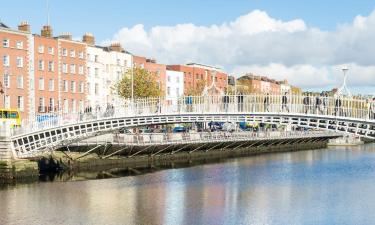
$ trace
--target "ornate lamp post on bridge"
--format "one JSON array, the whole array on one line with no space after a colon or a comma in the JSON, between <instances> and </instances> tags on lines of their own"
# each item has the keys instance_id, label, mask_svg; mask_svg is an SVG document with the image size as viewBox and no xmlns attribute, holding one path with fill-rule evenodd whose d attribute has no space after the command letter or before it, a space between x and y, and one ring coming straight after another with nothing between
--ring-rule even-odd
<instances>
[{"instance_id":1,"label":"ornate lamp post on bridge","mask_svg":"<svg viewBox=\"0 0 375 225\"><path fill-rule=\"evenodd\" d=\"M344 66L342 69L344 77L343 79L343 83L341 87L338 89L337 93L337 97L346 96L350 97L352 96L348 88L347 87L346 80L347 82L347 73L349 69L347 66Z\"/></svg>"}]
</instances>

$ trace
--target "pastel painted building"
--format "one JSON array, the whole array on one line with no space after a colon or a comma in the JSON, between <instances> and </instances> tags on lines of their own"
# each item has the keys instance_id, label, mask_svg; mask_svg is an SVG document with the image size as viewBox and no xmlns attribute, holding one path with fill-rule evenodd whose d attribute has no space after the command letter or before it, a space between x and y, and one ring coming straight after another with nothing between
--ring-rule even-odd
<instances>
[{"instance_id":1,"label":"pastel painted building","mask_svg":"<svg viewBox=\"0 0 375 225\"><path fill-rule=\"evenodd\" d=\"M108 103L113 104L118 96L113 87L115 86L117 82L121 80L125 74L127 70L131 69L132 61L132 55L124 50L119 43L114 43L109 46L105 47L95 45L95 40L92 34L87 33L83 37L83 42L87 43L87 104L92 107L104 106Z\"/></svg>"},{"instance_id":2,"label":"pastel painted building","mask_svg":"<svg viewBox=\"0 0 375 225\"><path fill-rule=\"evenodd\" d=\"M177 103L177 98L184 95L184 76L183 72L176 71L166 70L166 90L165 97L166 95L166 100L172 100L173 103Z\"/></svg>"}]
</instances>

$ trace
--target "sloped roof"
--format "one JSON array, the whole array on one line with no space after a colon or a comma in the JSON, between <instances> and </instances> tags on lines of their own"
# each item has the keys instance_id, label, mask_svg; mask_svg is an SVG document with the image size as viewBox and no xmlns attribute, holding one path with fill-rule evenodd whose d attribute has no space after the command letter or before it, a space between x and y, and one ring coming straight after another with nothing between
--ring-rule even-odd
<instances>
[{"instance_id":1,"label":"sloped roof","mask_svg":"<svg viewBox=\"0 0 375 225\"><path fill-rule=\"evenodd\" d=\"M3 28L10 28L8 26L1 22L0 23L0 27Z\"/></svg>"}]
</instances>

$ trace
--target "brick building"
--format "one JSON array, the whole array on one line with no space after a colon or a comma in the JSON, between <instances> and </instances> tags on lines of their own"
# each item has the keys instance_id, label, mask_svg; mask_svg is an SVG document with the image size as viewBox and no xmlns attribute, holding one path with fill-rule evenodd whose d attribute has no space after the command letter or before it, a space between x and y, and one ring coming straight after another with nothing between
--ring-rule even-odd
<instances>
[{"instance_id":1,"label":"brick building","mask_svg":"<svg viewBox=\"0 0 375 225\"><path fill-rule=\"evenodd\" d=\"M184 94L189 94L192 90L196 89L200 81L206 83L209 87L214 80L216 86L223 91L225 91L228 85L228 75L219 68L211 66L195 63L189 63L185 65L168 65L167 68L169 70L179 71L184 73Z\"/></svg>"},{"instance_id":2,"label":"brick building","mask_svg":"<svg viewBox=\"0 0 375 225\"><path fill-rule=\"evenodd\" d=\"M28 90L30 85L29 76L31 72L29 61L31 57L29 49L30 47L30 36L29 32L20 30L13 30L4 24L0 22L0 42L1 40L0 51L1 60L0 67L1 87L0 108L6 108L19 109L22 117L24 118L28 116L29 108L29 94ZM28 25L25 22L24 25Z\"/></svg>"},{"instance_id":3,"label":"brick building","mask_svg":"<svg viewBox=\"0 0 375 225\"><path fill-rule=\"evenodd\" d=\"M37 115L61 110L77 112L83 106L86 96L85 92L86 74L86 44L72 40L72 36L68 33L63 34L58 37L53 37L52 27L48 25L42 28L40 35L31 33L30 25L26 22L21 22L18 27L18 30L12 29L4 24L0 23L0 41L1 39L0 54L3 60L0 64L1 87L2 95L0 102L0 108L11 108L18 109L21 113L21 119L33 118Z\"/></svg>"},{"instance_id":4,"label":"brick building","mask_svg":"<svg viewBox=\"0 0 375 225\"><path fill-rule=\"evenodd\" d=\"M153 59L149 59L145 57L139 56L134 56L133 54L133 62L135 67L138 67L143 68L150 72L155 78L157 82L160 89L162 95L165 95L166 83L166 65L164 64L159 64Z\"/></svg>"}]
</instances>

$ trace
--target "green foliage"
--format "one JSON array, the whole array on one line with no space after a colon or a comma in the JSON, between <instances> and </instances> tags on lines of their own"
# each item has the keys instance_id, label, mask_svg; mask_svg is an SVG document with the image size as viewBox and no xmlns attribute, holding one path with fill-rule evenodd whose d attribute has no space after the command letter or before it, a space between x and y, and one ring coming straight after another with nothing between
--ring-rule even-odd
<instances>
[{"instance_id":1,"label":"green foliage","mask_svg":"<svg viewBox=\"0 0 375 225\"><path fill-rule=\"evenodd\" d=\"M134 95L134 98L157 97L161 96L161 91L155 78L150 72L142 68L136 67L133 70ZM117 92L121 97L126 98L131 98L132 70L128 70L120 81L115 85L114 84L113 90Z\"/></svg>"},{"instance_id":2,"label":"green foliage","mask_svg":"<svg viewBox=\"0 0 375 225\"><path fill-rule=\"evenodd\" d=\"M203 79L197 81L195 86L191 87L188 89L186 94L188 95L195 96L201 96L204 89L207 84L207 81Z\"/></svg>"}]
</instances>

